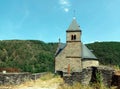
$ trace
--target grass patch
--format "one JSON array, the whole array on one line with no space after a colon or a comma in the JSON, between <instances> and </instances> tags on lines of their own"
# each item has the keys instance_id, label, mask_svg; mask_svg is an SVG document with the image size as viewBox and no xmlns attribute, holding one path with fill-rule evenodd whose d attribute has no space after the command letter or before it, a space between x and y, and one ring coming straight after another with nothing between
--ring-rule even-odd
<instances>
[{"instance_id":1,"label":"grass patch","mask_svg":"<svg viewBox=\"0 0 120 89\"><path fill-rule=\"evenodd\" d=\"M119 65L116 65L112 66L115 71L120 71L120 69Z\"/></svg>"},{"instance_id":2,"label":"grass patch","mask_svg":"<svg viewBox=\"0 0 120 89\"><path fill-rule=\"evenodd\" d=\"M58 87L58 89L94 89L94 88L86 85L86 86L83 85L79 83L75 83L71 86L67 84L64 84Z\"/></svg>"},{"instance_id":3,"label":"grass patch","mask_svg":"<svg viewBox=\"0 0 120 89\"><path fill-rule=\"evenodd\" d=\"M39 78L44 81L49 80L53 78L54 78L54 74L50 73L48 73L44 75Z\"/></svg>"},{"instance_id":4,"label":"grass patch","mask_svg":"<svg viewBox=\"0 0 120 89\"><path fill-rule=\"evenodd\" d=\"M104 84L97 83L90 85L83 85L79 83L75 83L71 86L67 84L60 85L57 89L117 89L117 87L113 86L115 87L110 87L110 88L103 85Z\"/></svg>"}]
</instances>

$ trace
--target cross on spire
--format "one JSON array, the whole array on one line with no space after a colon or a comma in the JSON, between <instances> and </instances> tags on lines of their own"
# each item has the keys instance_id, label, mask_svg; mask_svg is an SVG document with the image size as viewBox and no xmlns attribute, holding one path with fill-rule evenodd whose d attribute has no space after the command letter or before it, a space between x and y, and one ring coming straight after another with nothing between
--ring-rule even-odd
<instances>
[{"instance_id":1,"label":"cross on spire","mask_svg":"<svg viewBox=\"0 0 120 89\"><path fill-rule=\"evenodd\" d=\"M75 13L75 9L73 12L73 19L76 19Z\"/></svg>"}]
</instances>

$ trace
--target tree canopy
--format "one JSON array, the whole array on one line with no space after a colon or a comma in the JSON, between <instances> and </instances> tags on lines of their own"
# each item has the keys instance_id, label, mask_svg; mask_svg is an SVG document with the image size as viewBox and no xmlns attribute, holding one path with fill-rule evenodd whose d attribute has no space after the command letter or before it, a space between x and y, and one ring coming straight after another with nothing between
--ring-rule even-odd
<instances>
[{"instance_id":1,"label":"tree canopy","mask_svg":"<svg viewBox=\"0 0 120 89\"><path fill-rule=\"evenodd\" d=\"M45 43L41 41L33 40L26 40L28 41L22 40L14 40L8 41L4 40L6 41L0 41L0 68L17 68L21 70L19 71L30 72L39 72L52 71L53 73L54 69L54 54L56 50L57 46L57 43Z\"/></svg>"},{"instance_id":2,"label":"tree canopy","mask_svg":"<svg viewBox=\"0 0 120 89\"><path fill-rule=\"evenodd\" d=\"M106 65L119 65L120 67L120 42L94 42L96 43L87 44L88 48L93 50L93 52L99 60L100 63Z\"/></svg>"}]
</instances>

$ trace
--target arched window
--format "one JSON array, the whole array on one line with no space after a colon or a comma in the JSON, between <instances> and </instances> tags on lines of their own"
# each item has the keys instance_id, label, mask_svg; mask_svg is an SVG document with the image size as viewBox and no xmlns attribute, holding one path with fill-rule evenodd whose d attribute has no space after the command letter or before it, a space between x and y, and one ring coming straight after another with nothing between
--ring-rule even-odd
<instances>
[{"instance_id":1,"label":"arched window","mask_svg":"<svg viewBox=\"0 0 120 89\"><path fill-rule=\"evenodd\" d=\"M71 35L71 40L76 40L76 35Z\"/></svg>"},{"instance_id":2,"label":"arched window","mask_svg":"<svg viewBox=\"0 0 120 89\"><path fill-rule=\"evenodd\" d=\"M76 40L76 35L74 35L74 40Z\"/></svg>"},{"instance_id":3,"label":"arched window","mask_svg":"<svg viewBox=\"0 0 120 89\"><path fill-rule=\"evenodd\" d=\"M72 34L71 36L71 40L74 40L74 36Z\"/></svg>"}]
</instances>

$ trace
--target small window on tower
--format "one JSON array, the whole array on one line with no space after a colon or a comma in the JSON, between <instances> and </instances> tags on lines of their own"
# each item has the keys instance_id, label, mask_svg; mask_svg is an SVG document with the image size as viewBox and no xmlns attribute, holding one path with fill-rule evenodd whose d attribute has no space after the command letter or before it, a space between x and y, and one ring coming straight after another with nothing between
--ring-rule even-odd
<instances>
[{"instance_id":1,"label":"small window on tower","mask_svg":"<svg viewBox=\"0 0 120 89\"><path fill-rule=\"evenodd\" d=\"M71 40L74 40L74 36L72 34L71 36Z\"/></svg>"},{"instance_id":2,"label":"small window on tower","mask_svg":"<svg viewBox=\"0 0 120 89\"><path fill-rule=\"evenodd\" d=\"M76 35L74 35L74 40L76 40Z\"/></svg>"},{"instance_id":3,"label":"small window on tower","mask_svg":"<svg viewBox=\"0 0 120 89\"><path fill-rule=\"evenodd\" d=\"M71 40L76 40L76 35L71 35Z\"/></svg>"}]
</instances>

